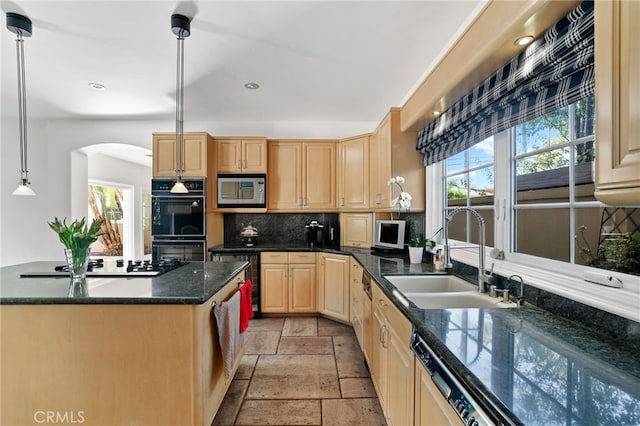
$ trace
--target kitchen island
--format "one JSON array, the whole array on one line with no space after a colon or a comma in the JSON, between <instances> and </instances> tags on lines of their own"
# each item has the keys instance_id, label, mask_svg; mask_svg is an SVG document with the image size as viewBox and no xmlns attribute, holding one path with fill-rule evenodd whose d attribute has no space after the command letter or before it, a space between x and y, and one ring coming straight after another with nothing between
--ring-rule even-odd
<instances>
[{"instance_id":1,"label":"kitchen island","mask_svg":"<svg viewBox=\"0 0 640 426\"><path fill-rule=\"evenodd\" d=\"M20 274L54 267L57 262L35 262L0 268L1 424L13 425L49 422L107 425L127 424L182 425L210 425L234 374L225 375L215 322L211 313L212 306L228 299L237 289L244 276L245 262L226 263L192 262L160 276L147 278L137 277L88 278L88 297L67 297L69 278L20 278ZM241 354L236 358L233 372L238 368Z\"/></svg>"}]
</instances>

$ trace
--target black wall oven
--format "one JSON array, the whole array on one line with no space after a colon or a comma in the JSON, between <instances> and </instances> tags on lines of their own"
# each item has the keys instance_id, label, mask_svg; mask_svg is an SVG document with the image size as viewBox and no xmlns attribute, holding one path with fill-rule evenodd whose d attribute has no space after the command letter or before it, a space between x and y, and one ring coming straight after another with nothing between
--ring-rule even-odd
<instances>
[{"instance_id":1,"label":"black wall oven","mask_svg":"<svg viewBox=\"0 0 640 426\"><path fill-rule=\"evenodd\" d=\"M156 260L176 258L183 260L202 261L206 260L206 178L182 179L189 192L184 194L176 194L169 192L176 179L153 178L152 183L152 259Z\"/></svg>"}]
</instances>

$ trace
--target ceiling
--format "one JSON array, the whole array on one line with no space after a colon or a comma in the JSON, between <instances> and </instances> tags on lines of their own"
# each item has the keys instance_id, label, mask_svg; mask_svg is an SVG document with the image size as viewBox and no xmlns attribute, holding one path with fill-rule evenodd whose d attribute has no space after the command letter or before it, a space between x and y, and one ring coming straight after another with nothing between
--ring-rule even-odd
<instances>
[{"instance_id":1,"label":"ceiling","mask_svg":"<svg viewBox=\"0 0 640 426\"><path fill-rule=\"evenodd\" d=\"M170 28L170 14L180 13L193 18L190 37L185 40L185 121L258 122L378 122L391 106L400 106L484 6L485 0L431 0L427 1L227 1L171 2L159 1L0 1L2 11L24 14L33 21L33 36L25 40L28 119L72 119L76 120L115 119L175 119L176 39ZM18 116L15 36L2 25L2 116ZM250 91L243 86L248 82L259 83L260 89ZM107 90L98 91L90 87L90 83L101 83Z\"/></svg>"}]
</instances>

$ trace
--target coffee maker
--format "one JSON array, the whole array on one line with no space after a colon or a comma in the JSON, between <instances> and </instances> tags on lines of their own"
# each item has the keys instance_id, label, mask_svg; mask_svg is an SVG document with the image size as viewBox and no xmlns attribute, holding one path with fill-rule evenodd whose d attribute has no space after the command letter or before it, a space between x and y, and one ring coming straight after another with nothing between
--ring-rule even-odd
<instances>
[{"instance_id":1,"label":"coffee maker","mask_svg":"<svg viewBox=\"0 0 640 426\"><path fill-rule=\"evenodd\" d=\"M307 247L314 248L322 245L323 243L324 225L320 224L316 221L311 221L309 224L305 225L305 240Z\"/></svg>"}]
</instances>

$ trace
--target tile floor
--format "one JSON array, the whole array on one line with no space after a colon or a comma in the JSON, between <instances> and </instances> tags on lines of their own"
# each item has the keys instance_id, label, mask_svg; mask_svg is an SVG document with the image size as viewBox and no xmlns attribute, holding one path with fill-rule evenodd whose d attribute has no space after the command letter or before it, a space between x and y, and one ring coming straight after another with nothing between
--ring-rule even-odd
<instances>
[{"instance_id":1,"label":"tile floor","mask_svg":"<svg viewBox=\"0 0 640 426\"><path fill-rule=\"evenodd\" d=\"M265 318L251 320L249 328L245 334L245 355L212 425L368 425L386 425L369 373L365 367L364 359L352 327L323 318L309 317L289 317L285 318Z\"/></svg>"}]
</instances>

